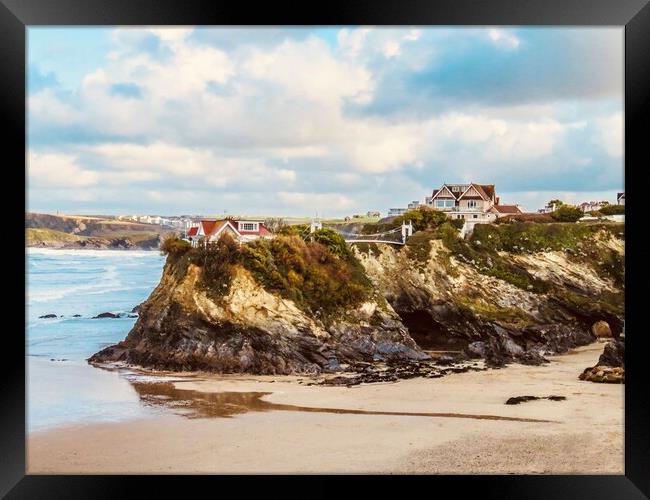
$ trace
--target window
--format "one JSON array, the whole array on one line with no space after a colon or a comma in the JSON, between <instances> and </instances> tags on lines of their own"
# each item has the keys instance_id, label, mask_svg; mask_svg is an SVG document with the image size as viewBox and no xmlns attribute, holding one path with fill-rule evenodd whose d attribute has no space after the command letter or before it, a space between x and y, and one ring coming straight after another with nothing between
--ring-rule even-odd
<instances>
[{"instance_id":1,"label":"window","mask_svg":"<svg viewBox=\"0 0 650 500\"><path fill-rule=\"evenodd\" d=\"M248 222L242 222L244 223L240 223L240 230L243 231L258 231L258 224L260 223Z\"/></svg>"},{"instance_id":2,"label":"window","mask_svg":"<svg viewBox=\"0 0 650 500\"><path fill-rule=\"evenodd\" d=\"M476 208L476 200L468 200L468 208L473 209L471 208Z\"/></svg>"},{"instance_id":3,"label":"window","mask_svg":"<svg viewBox=\"0 0 650 500\"><path fill-rule=\"evenodd\" d=\"M437 199L439 200L435 200L435 207L438 208L452 208L456 205L454 200L444 199Z\"/></svg>"},{"instance_id":4,"label":"window","mask_svg":"<svg viewBox=\"0 0 650 500\"><path fill-rule=\"evenodd\" d=\"M478 216L477 214L473 214L473 218L475 219L479 217Z\"/></svg>"}]
</instances>

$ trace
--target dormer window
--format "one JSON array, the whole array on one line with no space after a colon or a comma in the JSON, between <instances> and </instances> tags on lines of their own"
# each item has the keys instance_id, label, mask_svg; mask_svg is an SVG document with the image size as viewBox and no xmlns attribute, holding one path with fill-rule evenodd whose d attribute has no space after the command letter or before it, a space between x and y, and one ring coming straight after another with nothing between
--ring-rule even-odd
<instances>
[{"instance_id":1,"label":"dormer window","mask_svg":"<svg viewBox=\"0 0 650 500\"><path fill-rule=\"evenodd\" d=\"M255 232L259 231L259 223L257 222L241 222L240 225L240 230L243 231L248 231Z\"/></svg>"}]
</instances>

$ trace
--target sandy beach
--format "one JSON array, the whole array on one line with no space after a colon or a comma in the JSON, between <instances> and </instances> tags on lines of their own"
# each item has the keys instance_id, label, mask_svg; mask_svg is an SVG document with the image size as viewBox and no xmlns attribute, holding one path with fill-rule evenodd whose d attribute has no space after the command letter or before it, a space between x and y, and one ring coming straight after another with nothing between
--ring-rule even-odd
<instances>
[{"instance_id":1,"label":"sandy beach","mask_svg":"<svg viewBox=\"0 0 650 500\"><path fill-rule=\"evenodd\" d=\"M136 388L144 401L169 404L180 394L187 394L190 401L170 408L161 416L125 422L76 425L31 433L27 439L27 474L195 473L436 473L443 474L490 473L575 474L623 474L624 385L583 382L577 378L584 368L595 364L605 344L596 342L565 355L550 358L552 363L541 366L511 365L504 369L459 373L435 379L415 378L394 383L339 387L307 386L307 377L205 376L184 376L182 381L167 384L166 390L158 394L146 387ZM567 397L562 402L545 399L506 406L507 398L525 395ZM363 414L339 413L335 410L365 410ZM293 406L320 409L325 411L303 411ZM433 414L413 416L408 413Z\"/></svg>"}]
</instances>

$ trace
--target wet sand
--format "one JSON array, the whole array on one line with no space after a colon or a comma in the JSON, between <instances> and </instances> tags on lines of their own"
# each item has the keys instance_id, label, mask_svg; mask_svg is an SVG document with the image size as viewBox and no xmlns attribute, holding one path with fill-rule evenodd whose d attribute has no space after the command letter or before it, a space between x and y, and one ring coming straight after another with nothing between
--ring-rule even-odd
<instances>
[{"instance_id":1,"label":"wet sand","mask_svg":"<svg viewBox=\"0 0 650 500\"><path fill-rule=\"evenodd\" d=\"M307 377L190 376L179 382L160 384L133 384L144 404L167 407L165 415L128 422L75 425L29 434L27 445L28 474L87 473L439 473L443 474L490 473L623 474L624 385L590 383L577 379L584 368L594 365L605 344L596 343L553 358L549 365L537 366L512 365L504 369L455 374L435 379L415 378L394 383L341 387L307 386L298 381L308 382ZM536 400L505 406L508 397L523 396L566 396L566 401Z\"/></svg>"}]
</instances>

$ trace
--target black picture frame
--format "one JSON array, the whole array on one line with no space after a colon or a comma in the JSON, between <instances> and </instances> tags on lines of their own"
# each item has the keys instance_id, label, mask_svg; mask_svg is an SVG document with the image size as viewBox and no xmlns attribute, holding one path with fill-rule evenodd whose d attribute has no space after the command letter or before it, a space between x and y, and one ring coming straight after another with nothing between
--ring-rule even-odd
<instances>
[{"instance_id":1,"label":"black picture frame","mask_svg":"<svg viewBox=\"0 0 650 500\"><path fill-rule=\"evenodd\" d=\"M25 162L25 111L26 27L40 25L409 25L608 25L625 26L625 163L627 243L626 298L626 321L630 334L627 338L625 404L625 476L418 476L410 479L433 481L436 489L446 487L458 493L472 488L483 497L516 498L581 498L598 499L647 498L650 494L650 407L644 367L645 344L642 317L644 295L640 283L647 265L643 261L642 231L636 229L641 219L641 186L640 177L648 165L643 131L650 128L650 7L647 0L423 0L340 0L323 3L279 1L255 4L202 0L0 0L0 69L2 88L0 111L6 126L3 139L5 158L15 158L13 163L5 163L3 172L17 171L16 180L26 182L26 170L21 177L19 165ZM17 328L4 331L6 376L0 378L0 391L3 399L0 417L0 495L10 498L121 498L135 491L136 482L146 481L149 495L167 491L173 478L165 476L47 476L25 475L25 344L18 331L21 322L19 317ZM8 230L18 234L26 199L13 184L4 188L13 192L16 217ZM25 306L24 294L19 298L19 286L15 286L5 306L14 314ZM405 478L374 477L366 486L366 494L386 487L389 480L401 480ZM187 478L186 492L196 492L214 477ZM25 262L25 253L16 237L10 256L13 262ZM237 478L219 477L219 488L241 488L241 483L229 483ZM275 488L276 478L266 477L261 486ZM328 485L348 478L329 476ZM299 491L300 485L292 480L291 486ZM12 270L21 273L17 263ZM320 483L323 479L311 478L313 482Z\"/></svg>"}]
</instances>

